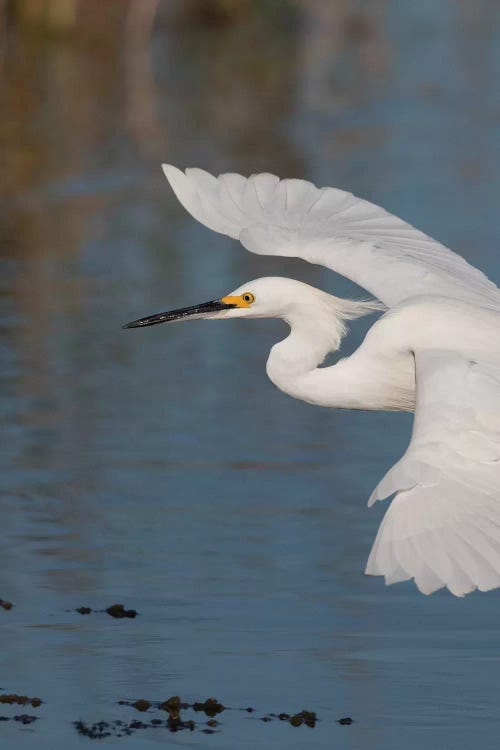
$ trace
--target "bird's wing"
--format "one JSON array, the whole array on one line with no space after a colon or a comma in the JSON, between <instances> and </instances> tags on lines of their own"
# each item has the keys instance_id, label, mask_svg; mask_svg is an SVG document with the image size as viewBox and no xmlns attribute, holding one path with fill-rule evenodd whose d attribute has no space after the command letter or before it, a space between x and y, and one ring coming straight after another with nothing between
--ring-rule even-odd
<instances>
[{"instance_id":1,"label":"bird's wing","mask_svg":"<svg viewBox=\"0 0 500 750\"><path fill-rule=\"evenodd\" d=\"M368 504L396 493L384 517L368 560L366 573L374 575L384 575L387 583L413 578L421 592L428 594L444 586L459 597L475 589L488 590L500 586L500 397L500 357L431 350L416 352L416 412L411 442L404 456L387 474L373 493Z\"/></svg>"},{"instance_id":2,"label":"bird's wing","mask_svg":"<svg viewBox=\"0 0 500 750\"><path fill-rule=\"evenodd\" d=\"M309 182L295 179L281 179L271 174L263 173L246 178L238 174L224 174L216 178L202 169L187 169L185 173L170 165L163 165L164 172L179 200L196 219L214 231L239 239L248 250L258 254L293 256L327 267L353 280L391 307L416 295L437 294L500 309L500 291L483 273L469 265L465 260L425 234L379 207L342 190L333 188L318 188Z\"/></svg>"}]
</instances>

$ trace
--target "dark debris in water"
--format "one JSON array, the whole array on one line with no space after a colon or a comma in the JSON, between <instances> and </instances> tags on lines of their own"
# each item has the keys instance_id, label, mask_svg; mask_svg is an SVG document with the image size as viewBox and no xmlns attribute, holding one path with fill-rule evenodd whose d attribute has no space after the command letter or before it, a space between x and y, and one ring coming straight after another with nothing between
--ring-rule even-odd
<instances>
[{"instance_id":1,"label":"dark debris in water","mask_svg":"<svg viewBox=\"0 0 500 750\"><path fill-rule=\"evenodd\" d=\"M121 727L122 723L116 721L111 723L103 721L88 725L80 720L73 722L73 724L78 733L83 736L93 739L103 739L101 738L112 736L112 732L107 730L113 728L115 733L118 726Z\"/></svg>"},{"instance_id":2,"label":"dark debris in water","mask_svg":"<svg viewBox=\"0 0 500 750\"><path fill-rule=\"evenodd\" d=\"M162 702L154 701L149 701L143 698L133 701L122 700L118 701L119 705L128 705L133 707L140 711L145 711L152 707L160 709L170 714L177 712L181 710L191 709L197 712L203 712L209 717L214 717L225 710L225 706L220 703L216 698L211 697L202 702L198 702L190 703L182 701L179 696L172 696ZM255 709L244 709L253 711Z\"/></svg>"},{"instance_id":3,"label":"dark debris in water","mask_svg":"<svg viewBox=\"0 0 500 750\"><path fill-rule=\"evenodd\" d=\"M167 721L167 727L171 732L175 732L183 729L187 729L191 731L195 730L195 722L192 720L183 720L180 715L180 713L176 711L169 712L169 715Z\"/></svg>"},{"instance_id":4,"label":"dark debris in water","mask_svg":"<svg viewBox=\"0 0 500 750\"><path fill-rule=\"evenodd\" d=\"M41 705L42 703L41 699L37 697L31 698L25 695L11 694L5 694L1 693L0 696L0 704L5 704L30 705L35 708Z\"/></svg>"},{"instance_id":5,"label":"dark debris in water","mask_svg":"<svg viewBox=\"0 0 500 750\"><path fill-rule=\"evenodd\" d=\"M138 614L135 609L125 609L124 604L115 604L108 607L105 611L111 616L118 619L125 618L135 618Z\"/></svg>"},{"instance_id":6,"label":"dark debris in water","mask_svg":"<svg viewBox=\"0 0 500 750\"><path fill-rule=\"evenodd\" d=\"M190 702L184 701L178 696L174 695L161 702L147 700L143 698L135 700L118 700L119 705L132 707L141 712L158 709L164 711L168 714L167 721L154 719L148 723L138 720L132 721L128 726L129 730L140 729L145 729L152 726L164 726L172 732L184 729L197 730L205 734L211 734L217 731L221 727L220 716L224 711L239 711L251 714L255 712L255 708L251 707L241 708L228 708L215 698L211 697L203 701ZM284 712L278 713L271 713L258 717L251 717L264 723L270 722L276 719L295 727L306 726L314 729L318 720L316 712L305 710L292 714ZM190 710L198 714L202 713L209 718L204 724L198 721L181 719L181 711L185 711ZM345 719L340 721L347 723ZM91 725L95 727L99 725Z\"/></svg>"},{"instance_id":7,"label":"dark debris in water","mask_svg":"<svg viewBox=\"0 0 500 750\"><path fill-rule=\"evenodd\" d=\"M224 706L220 701L213 697L190 703L175 695L163 701L151 701L144 698L133 700L118 700L119 705L131 707L142 713L147 713L150 709L165 712L161 718L155 717L145 720L136 719L107 721L100 721L92 723L86 723L81 720L74 721L73 724L78 734L93 739L128 736L139 730L165 729L170 732L186 730L191 732L196 730L204 734L214 734L222 728L220 717L224 711L236 711L252 714L257 710L253 707L237 708ZM311 728L315 727L318 720L316 712L303 709L297 713L271 713L251 718L266 723L278 720L296 728L304 725ZM36 708L42 704L41 699L15 694L0 693L0 704L30 705ZM22 714L11 717L0 716L0 722L14 721L27 725L36 721L38 717L27 714ZM343 717L336 720L339 725L350 725L355 721L350 717ZM204 719L185 718L185 711L191 711L197 714L204 714Z\"/></svg>"},{"instance_id":8,"label":"dark debris in water","mask_svg":"<svg viewBox=\"0 0 500 750\"><path fill-rule=\"evenodd\" d=\"M207 717L214 717L226 709L216 698L209 698L202 702L189 703L181 701L180 696L171 696L165 700L153 702L142 698L134 701L119 700L118 704L130 706L141 712L146 712L151 708L165 711L168 715L168 719L152 719L148 725L136 720L129 725L129 729L142 729L152 726L164 726L171 732L176 732L182 730L194 731L196 724L194 720L182 718L180 712L190 709L196 712L204 712ZM205 723L211 728L200 730L205 733L214 733L214 727L218 726L218 722L213 719Z\"/></svg>"},{"instance_id":9,"label":"dark debris in water","mask_svg":"<svg viewBox=\"0 0 500 750\"><path fill-rule=\"evenodd\" d=\"M290 723L294 726L299 726L303 724L311 728L315 727L317 719L316 713L311 711L303 710L300 713L296 714L289 719Z\"/></svg>"},{"instance_id":10,"label":"dark debris in water","mask_svg":"<svg viewBox=\"0 0 500 750\"><path fill-rule=\"evenodd\" d=\"M113 604L103 610L94 610L90 607L86 606L81 606L75 609L74 611L82 615L88 615L92 613L100 613L104 612L116 619L131 618L135 618L139 613L134 609L126 609L123 604Z\"/></svg>"},{"instance_id":11,"label":"dark debris in water","mask_svg":"<svg viewBox=\"0 0 500 750\"><path fill-rule=\"evenodd\" d=\"M315 727L317 720L317 716L315 712L306 710L302 710L302 711L292 715L284 712L277 714L271 713L261 718L261 721L266 722L270 721L275 718L279 719L281 721L286 721L296 728L304 724L311 728Z\"/></svg>"},{"instance_id":12,"label":"dark debris in water","mask_svg":"<svg viewBox=\"0 0 500 750\"><path fill-rule=\"evenodd\" d=\"M193 703L192 706L193 710L197 712L203 711L208 717L213 717L225 710L225 707L214 698L207 698L203 703L197 702Z\"/></svg>"},{"instance_id":13,"label":"dark debris in water","mask_svg":"<svg viewBox=\"0 0 500 750\"><path fill-rule=\"evenodd\" d=\"M20 722L24 725L30 724L38 720L38 717L26 714L20 714L22 715L17 715L13 717L14 721Z\"/></svg>"},{"instance_id":14,"label":"dark debris in water","mask_svg":"<svg viewBox=\"0 0 500 750\"><path fill-rule=\"evenodd\" d=\"M0 607L7 611L11 610L14 606L12 602L0 598Z\"/></svg>"},{"instance_id":15,"label":"dark debris in water","mask_svg":"<svg viewBox=\"0 0 500 750\"><path fill-rule=\"evenodd\" d=\"M172 696L163 702L158 704L159 708L168 712L175 710L185 709L191 706L187 703L182 703L179 696Z\"/></svg>"},{"instance_id":16,"label":"dark debris in water","mask_svg":"<svg viewBox=\"0 0 500 750\"><path fill-rule=\"evenodd\" d=\"M39 717L34 716L26 714L19 714L21 715L16 715L12 717L0 716L0 722L15 721L20 723L26 725L30 724L38 720Z\"/></svg>"},{"instance_id":17,"label":"dark debris in water","mask_svg":"<svg viewBox=\"0 0 500 750\"><path fill-rule=\"evenodd\" d=\"M182 729L194 730L196 724L192 721L183 721L179 719L176 721L169 716L168 720L153 719L148 722L137 720L132 720L128 722L117 720L109 722L105 721L96 722L92 724L87 724L80 720L72 723L78 733L91 739L102 739L108 737L118 737L129 736L139 730L155 729L164 728L172 732L176 732Z\"/></svg>"}]
</instances>

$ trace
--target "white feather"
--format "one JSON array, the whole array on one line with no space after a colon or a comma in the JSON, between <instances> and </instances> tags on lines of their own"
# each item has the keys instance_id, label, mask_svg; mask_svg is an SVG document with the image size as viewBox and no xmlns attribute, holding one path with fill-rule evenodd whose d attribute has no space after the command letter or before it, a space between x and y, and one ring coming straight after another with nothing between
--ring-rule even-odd
<instances>
[{"instance_id":1,"label":"white feather","mask_svg":"<svg viewBox=\"0 0 500 750\"><path fill-rule=\"evenodd\" d=\"M425 595L445 586L458 597L476 589L485 590L500 587L500 291L485 275L443 245L381 208L337 188L319 188L302 180L280 180L272 174L252 175L226 174L216 178L200 169L179 170L165 164L164 171L179 200L194 217L213 230L241 240L246 249L259 254L294 256L331 268L362 285L391 309L371 327L360 349L330 368L320 366L328 352L338 347L345 330L344 321L375 309L377 304L342 301L299 282L278 278L260 279L240 287L233 295L251 292L255 299L252 305L221 311L209 317L282 317L291 327L290 335L272 348L267 364L268 375L279 388L294 397L323 406L374 409L416 409L411 442L403 458L394 465L374 490L368 504L395 495L379 528L365 572L384 576L387 584L411 578Z\"/></svg>"},{"instance_id":2,"label":"white feather","mask_svg":"<svg viewBox=\"0 0 500 750\"><path fill-rule=\"evenodd\" d=\"M295 256L327 267L353 280L391 307L420 294L437 294L500 309L500 291L481 271L469 265L464 259L404 221L379 207L338 188L318 188L308 181L291 179L280 180L274 175L260 174L245 178L236 174L226 174L216 178L201 169L189 169L184 173L171 165L164 165L164 172L179 200L194 217L213 230L240 240L249 251L260 254Z\"/></svg>"},{"instance_id":3,"label":"white feather","mask_svg":"<svg viewBox=\"0 0 500 750\"><path fill-rule=\"evenodd\" d=\"M447 351L425 350L416 352L417 387L416 414L411 442L403 458L392 468L373 493L369 503L396 493L381 525L365 571L374 575L384 575L388 581L414 578L421 591L427 594L446 585L458 597L475 588L486 590L500 586L500 358L483 354L451 353Z\"/></svg>"}]
</instances>

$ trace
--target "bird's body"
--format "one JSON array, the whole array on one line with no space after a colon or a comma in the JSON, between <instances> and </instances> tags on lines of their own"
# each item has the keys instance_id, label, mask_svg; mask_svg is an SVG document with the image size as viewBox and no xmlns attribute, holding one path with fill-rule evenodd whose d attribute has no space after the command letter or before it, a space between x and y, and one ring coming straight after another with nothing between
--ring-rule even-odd
<instances>
[{"instance_id":1,"label":"bird's body","mask_svg":"<svg viewBox=\"0 0 500 750\"><path fill-rule=\"evenodd\" d=\"M316 338L308 335L307 326L293 328L289 337L273 347L267 365L267 371L270 378L280 389L295 397L321 406L369 410L413 410L415 405L415 355L419 352L435 350L468 355L479 359L496 351L500 354L500 313L445 298L421 296L393 308L372 325L361 345L353 354L330 367L319 367L323 358L317 360L312 368L304 363L304 354L320 354Z\"/></svg>"},{"instance_id":2,"label":"bird's body","mask_svg":"<svg viewBox=\"0 0 500 750\"><path fill-rule=\"evenodd\" d=\"M364 286L381 301L342 300L294 280L270 277L249 282L226 297L195 307L154 315L127 325L135 327L184 318L282 317L290 327L290 334L271 348L266 371L273 384L291 396L319 406L374 410L416 410L412 438L405 454L373 491L369 503L395 495L380 527L366 567L369 574L384 575L387 583L412 578L425 594L445 586L456 595L500 587L500 290L481 273L454 253L383 209L334 188L319 189L303 180L281 180L265 173L247 179L233 173L216 178L201 170L187 170L186 175L173 167L165 167L166 175L182 203L200 221L216 231L239 238L247 249L260 254L293 255L330 267ZM331 366L321 366L327 354L339 348L349 320L376 311L385 310L372 326L357 351Z\"/></svg>"}]
</instances>

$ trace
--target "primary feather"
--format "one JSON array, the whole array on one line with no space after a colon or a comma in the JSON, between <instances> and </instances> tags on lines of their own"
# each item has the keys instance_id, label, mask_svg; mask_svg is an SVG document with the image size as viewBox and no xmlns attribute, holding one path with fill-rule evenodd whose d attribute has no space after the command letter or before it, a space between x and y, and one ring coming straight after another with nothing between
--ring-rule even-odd
<instances>
[{"instance_id":1,"label":"primary feather","mask_svg":"<svg viewBox=\"0 0 500 750\"><path fill-rule=\"evenodd\" d=\"M223 174L217 178L200 169L187 169L185 173L171 165L163 165L164 172L179 200L198 221L215 231L240 240L248 250L260 254L295 256L327 267L351 279L391 307L417 295L438 294L500 310L500 293L497 287L480 271L443 245L382 208L337 188L318 188L309 182L295 179L281 179L271 174L259 174L246 178L238 174Z\"/></svg>"},{"instance_id":2,"label":"primary feather","mask_svg":"<svg viewBox=\"0 0 500 750\"><path fill-rule=\"evenodd\" d=\"M482 591L500 586L500 356L489 356L483 353L425 350L416 352L417 388L416 414L411 442L405 454L383 479L372 494L369 504L396 493L381 525L367 564L367 574L384 575L387 583L414 578L421 591L428 594L446 585L455 595L462 596L477 587Z\"/></svg>"}]
</instances>

